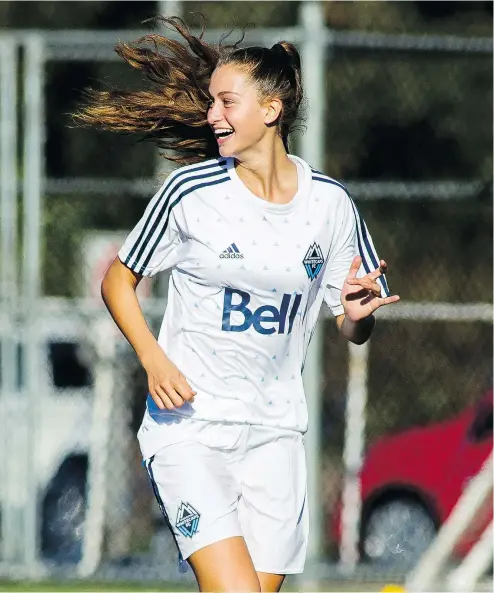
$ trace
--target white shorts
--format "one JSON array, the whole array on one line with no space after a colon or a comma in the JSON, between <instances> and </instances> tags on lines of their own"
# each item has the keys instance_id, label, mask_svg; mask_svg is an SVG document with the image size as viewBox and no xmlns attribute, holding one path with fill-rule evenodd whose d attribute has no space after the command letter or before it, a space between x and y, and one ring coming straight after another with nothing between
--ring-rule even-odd
<instances>
[{"instance_id":1,"label":"white shorts","mask_svg":"<svg viewBox=\"0 0 494 593\"><path fill-rule=\"evenodd\" d=\"M306 493L306 468L303 435L295 431L248 425L215 423L184 419L180 423L180 442L173 441L144 462L160 507L173 534L183 560L203 547L226 538L237 536L244 537L256 571L277 574L303 573L307 549L309 520Z\"/></svg>"}]
</instances>

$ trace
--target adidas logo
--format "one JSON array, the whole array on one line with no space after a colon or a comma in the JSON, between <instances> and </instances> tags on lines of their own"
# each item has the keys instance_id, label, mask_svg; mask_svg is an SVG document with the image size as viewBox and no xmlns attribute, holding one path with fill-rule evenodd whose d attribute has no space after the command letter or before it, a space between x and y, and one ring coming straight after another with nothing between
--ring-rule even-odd
<instances>
[{"instance_id":1,"label":"adidas logo","mask_svg":"<svg viewBox=\"0 0 494 593\"><path fill-rule=\"evenodd\" d=\"M220 258L233 259L243 259L244 255L240 253L239 249L238 248L235 243L233 243L219 255Z\"/></svg>"}]
</instances>

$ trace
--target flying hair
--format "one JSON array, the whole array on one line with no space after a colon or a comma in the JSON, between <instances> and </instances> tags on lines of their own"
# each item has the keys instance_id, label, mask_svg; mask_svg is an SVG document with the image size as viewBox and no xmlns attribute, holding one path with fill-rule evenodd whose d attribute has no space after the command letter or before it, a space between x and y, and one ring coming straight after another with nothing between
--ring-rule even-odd
<instances>
[{"instance_id":1,"label":"flying hair","mask_svg":"<svg viewBox=\"0 0 494 593\"><path fill-rule=\"evenodd\" d=\"M275 44L271 49L259 47L239 48L243 38L232 44L224 43L229 34L223 36L217 44L210 44L204 41L204 23L199 36L194 36L186 23L178 17L156 17L153 21L170 29L173 34L169 37L152 32L130 43L118 43L115 48L116 53L130 66L141 73L149 85L145 90L126 90L113 87L108 90L97 90L89 88L84 91L85 104L71 116L75 125L125 133L135 133L145 140L154 141L162 151L163 157L181 164L190 164L219 156L217 142L207 120L209 98L208 89L211 76L216 67L226 64L234 64L244 69L258 88L260 100L277 96L282 102L283 108L277 125L285 146L288 151L288 136L293 131L303 96L300 67L300 57L294 45L284 41Z\"/></svg>"}]
</instances>

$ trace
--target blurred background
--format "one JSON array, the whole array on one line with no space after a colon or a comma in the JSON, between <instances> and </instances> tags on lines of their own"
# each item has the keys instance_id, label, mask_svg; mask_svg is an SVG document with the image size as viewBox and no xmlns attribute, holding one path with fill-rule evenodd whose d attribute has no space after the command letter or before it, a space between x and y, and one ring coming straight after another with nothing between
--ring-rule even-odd
<instances>
[{"instance_id":1,"label":"blurred background","mask_svg":"<svg viewBox=\"0 0 494 593\"><path fill-rule=\"evenodd\" d=\"M307 572L293 586L313 590L319 582L355 591L390 578L402 579L429 544L492 448L492 2L211 1L17 2L0 2L0 262L0 577L7 587L27 579L50 583L82 580L150 590L154 582L180 588L193 586L191 574L178 573L175 549L142 468L135 436L144 409L147 380L135 357L112 324L99 296L99 283L112 258L171 167L153 145L129 136L72 128L70 114L81 104L84 87L137 87L144 82L113 53L117 41L133 41L156 26L144 21L158 14L179 15L197 29L204 14L208 40L217 42L224 31L246 28L245 44L271 45L281 39L295 42L301 51L307 97L306 130L294 138L291 151L346 185L370 228L378 253L390 264L389 286L403 301L381 315L369 345L352 349L339 337L327 310L322 312L305 373L312 423L307 437L312 535ZM157 332L166 303L167 274L140 286L140 295L150 326ZM464 556L487 523L481 516L454 550L453 562Z\"/></svg>"}]
</instances>

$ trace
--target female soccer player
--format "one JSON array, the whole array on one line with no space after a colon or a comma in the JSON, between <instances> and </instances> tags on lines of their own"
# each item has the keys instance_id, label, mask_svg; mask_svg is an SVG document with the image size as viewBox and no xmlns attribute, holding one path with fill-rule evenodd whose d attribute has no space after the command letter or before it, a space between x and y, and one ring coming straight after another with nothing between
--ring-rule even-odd
<instances>
[{"instance_id":1,"label":"female soccer player","mask_svg":"<svg viewBox=\"0 0 494 593\"><path fill-rule=\"evenodd\" d=\"M174 153L166 155L184 164L167 178L126 240L102 282L102 296L117 325L133 347L148 376L147 408L138 436L144 460L160 507L172 530L183 561L190 562L201 591L279 591L286 575L303 571L309 534L303 435L307 429L307 408L301 379L305 355L323 300L329 305L342 336L359 345L368 339L375 324L373 311L400 298L389 296L383 274L387 264L378 260L368 230L344 187L286 151L302 99L300 59L295 46L283 41L270 48L209 45L193 34L179 18L163 19L186 43L151 34L132 45L120 44L116 51L132 66L141 70L154 84L148 91L91 92L89 104L76 116L80 123L129 132L140 132ZM140 279L171 268L168 301L158 340L151 334L134 293Z\"/></svg>"}]
</instances>

